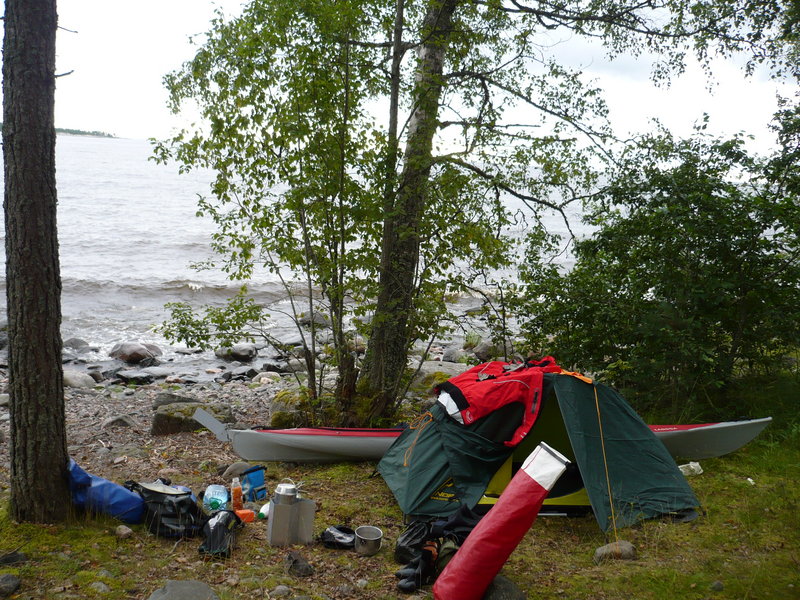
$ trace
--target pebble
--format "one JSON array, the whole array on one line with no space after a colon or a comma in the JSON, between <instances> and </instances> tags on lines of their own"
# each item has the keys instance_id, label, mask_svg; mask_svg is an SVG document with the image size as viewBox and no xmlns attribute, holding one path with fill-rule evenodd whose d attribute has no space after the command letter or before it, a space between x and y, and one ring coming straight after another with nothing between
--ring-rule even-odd
<instances>
[{"instance_id":1,"label":"pebble","mask_svg":"<svg viewBox=\"0 0 800 600\"><path fill-rule=\"evenodd\" d=\"M97 581L89 585L89 588L93 590L98 593L103 594L110 592L109 586L103 582Z\"/></svg>"},{"instance_id":2,"label":"pebble","mask_svg":"<svg viewBox=\"0 0 800 600\"><path fill-rule=\"evenodd\" d=\"M613 560L635 560L637 556L636 549L631 543L623 540L619 540L598 548L596 550L594 554L594 561L596 565L606 561Z\"/></svg>"},{"instance_id":3,"label":"pebble","mask_svg":"<svg viewBox=\"0 0 800 600\"><path fill-rule=\"evenodd\" d=\"M291 589L287 586L283 585L279 585L269 592L269 598L276 598L288 596L292 594Z\"/></svg>"},{"instance_id":4,"label":"pebble","mask_svg":"<svg viewBox=\"0 0 800 600\"><path fill-rule=\"evenodd\" d=\"M115 530L115 534L118 539L126 539L130 538L133 534L133 530L125 525L118 525Z\"/></svg>"}]
</instances>

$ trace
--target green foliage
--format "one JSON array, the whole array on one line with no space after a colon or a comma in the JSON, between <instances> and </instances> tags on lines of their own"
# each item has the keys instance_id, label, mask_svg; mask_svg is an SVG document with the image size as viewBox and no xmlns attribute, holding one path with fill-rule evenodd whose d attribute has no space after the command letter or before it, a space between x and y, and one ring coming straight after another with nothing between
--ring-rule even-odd
<instances>
[{"instance_id":1,"label":"green foliage","mask_svg":"<svg viewBox=\"0 0 800 600\"><path fill-rule=\"evenodd\" d=\"M776 175L744 152L742 140L710 140L701 135L679 142L665 134L645 137L639 146L630 148L588 219L599 231L591 238L575 243L576 264L567 275L552 270L526 274L532 315L526 325L530 340L544 346L546 335L555 336L549 344L562 364L598 374L624 390L644 413L655 407L676 417L693 418L740 373L773 371L787 352L800 346L800 203Z\"/></svg>"},{"instance_id":2,"label":"green foliage","mask_svg":"<svg viewBox=\"0 0 800 600\"><path fill-rule=\"evenodd\" d=\"M252 299L246 296L246 288L242 288L237 296L230 299L222 306L206 306L199 315L192 306L183 302L169 303L165 306L170 312L171 318L158 329L167 337L182 342L188 346L206 350L218 347L229 347L240 341L253 338L257 326L265 321L270 315Z\"/></svg>"},{"instance_id":3,"label":"green foliage","mask_svg":"<svg viewBox=\"0 0 800 600\"><path fill-rule=\"evenodd\" d=\"M348 327L357 327L392 361L365 360L362 379L402 370L404 353L419 339L429 339L451 326L445 298L482 285L504 291L489 321L502 333L493 339L512 353L508 338L507 285L497 273L511 267L516 251L508 231L533 225L543 207L558 211L593 192L611 139L600 89L547 55L551 32L599 39L610 56L654 52L661 58L653 77L660 80L682 70L687 51L705 61L715 52L748 51L752 65L763 61L777 66L792 35L775 29L794 21L777 4L742 0L667 1L655 4L620 0L583 0L563 5L450 2L453 26L439 30L425 19L446 12L436 0L403 3L404 13L396 15L397 5L373 0L251 0L235 20L215 19L193 59L165 78L173 111L194 104L204 121L154 146L157 161L177 160L182 169L209 167L217 174L209 197L200 199L199 213L210 215L219 227L214 239L220 266L234 280L250 278L260 267L281 280L291 301L290 316L325 311L333 328L332 363L339 371L337 395L343 417L351 413L357 368L348 343ZM231 342L249 318L264 316L241 298L224 311L210 308L202 318L180 305L172 305L173 320L164 332L196 343ZM312 327L303 349L312 396L322 393L315 384L316 341ZM398 395L404 386L396 379L360 386L371 396ZM422 123L435 125L435 133L419 135Z\"/></svg>"}]
</instances>

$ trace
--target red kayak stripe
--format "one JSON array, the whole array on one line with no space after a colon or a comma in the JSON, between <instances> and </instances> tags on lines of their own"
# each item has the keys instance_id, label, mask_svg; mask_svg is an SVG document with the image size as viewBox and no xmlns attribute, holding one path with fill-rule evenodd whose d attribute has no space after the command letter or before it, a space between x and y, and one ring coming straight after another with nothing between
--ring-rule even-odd
<instances>
[{"instance_id":1,"label":"red kayak stripe","mask_svg":"<svg viewBox=\"0 0 800 600\"><path fill-rule=\"evenodd\" d=\"M701 424L673 425L648 425L653 432L660 433L658 432L679 431L696 429L700 429L714 425L716 425L719 423L703 423Z\"/></svg>"},{"instance_id":2,"label":"red kayak stripe","mask_svg":"<svg viewBox=\"0 0 800 600\"><path fill-rule=\"evenodd\" d=\"M336 429L314 428L296 428L294 429L260 429L255 431L272 434L287 435L322 436L357 437L361 438L366 437L398 437L403 429Z\"/></svg>"}]
</instances>

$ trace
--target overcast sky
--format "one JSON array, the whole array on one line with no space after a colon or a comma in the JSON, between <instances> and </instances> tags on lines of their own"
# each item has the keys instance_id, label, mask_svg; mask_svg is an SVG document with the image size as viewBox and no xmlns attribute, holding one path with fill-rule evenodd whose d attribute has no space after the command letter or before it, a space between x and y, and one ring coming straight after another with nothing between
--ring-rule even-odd
<instances>
[{"instance_id":1,"label":"overcast sky","mask_svg":"<svg viewBox=\"0 0 800 600\"><path fill-rule=\"evenodd\" d=\"M103 0L58 0L60 30L57 42L57 72L70 74L57 80L56 103L56 127L104 131L118 136L135 138L164 137L182 121L168 113L162 77L193 55L189 36L204 33L216 6L229 15L239 13L242 0L141 0L134 2ZM711 131L727 135L743 130L756 136L755 150L764 151L771 147L773 138L766 125L776 107L775 93L779 86L765 77L745 78L740 68L731 63L715 64L715 84L709 92L706 77L691 64L686 75L674 81L669 89L657 89L648 80L648 62L626 58L609 63L579 41L574 40L558 50L564 59L583 68L605 90L613 121L620 134L648 129L649 118L657 117L676 134L687 135L705 111L711 115ZM781 91L787 96L790 92L787 85Z\"/></svg>"}]
</instances>

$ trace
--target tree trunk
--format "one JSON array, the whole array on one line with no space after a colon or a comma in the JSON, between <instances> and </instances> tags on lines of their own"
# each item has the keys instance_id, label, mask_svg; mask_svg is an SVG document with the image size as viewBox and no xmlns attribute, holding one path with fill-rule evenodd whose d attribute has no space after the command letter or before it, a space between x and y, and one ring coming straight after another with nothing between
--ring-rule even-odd
<instances>
[{"instance_id":1,"label":"tree trunk","mask_svg":"<svg viewBox=\"0 0 800 600\"><path fill-rule=\"evenodd\" d=\"M56 0L6 0L3 52L3 142L5 183L6 273L8 320L11 424L11 517L17 521L54 522L65 520L71 505L67 479L68 458L66 442L63 390L60 293L61 289L56 221L55 140L54 120Z\"/></svg>"},{"instance_id":2,"label":"tree trunk","mask_svg":"<svg viewBox=\"0 0 800 600\"><path fill-rule=\"evenodd\" d=\"M403 159L403 167L393 205L384 217L384 225L379 292L362 378L361 392L374 398L367 420L392 416L406 365L408 350L412 340L412 316L420 245L419 224L426 206L427 189L432 161L432 143L437 127L445 52L452 29L452 18L459 0L430 0L421 36L424 41L419 48L419 60L412 99L414 108L409 120L407 141Z\"/></svg>"}]
</instances>

